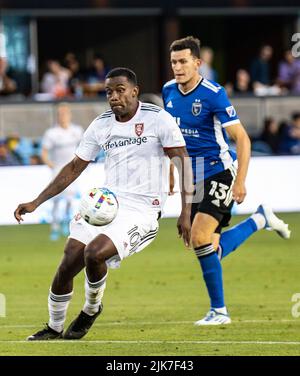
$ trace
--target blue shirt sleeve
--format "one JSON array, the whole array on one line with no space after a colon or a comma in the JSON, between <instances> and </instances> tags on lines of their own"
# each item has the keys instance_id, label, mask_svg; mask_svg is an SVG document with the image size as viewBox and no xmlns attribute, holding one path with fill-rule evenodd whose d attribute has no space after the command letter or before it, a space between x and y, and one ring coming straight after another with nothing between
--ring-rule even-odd
<instances>
[{"instance_id":1,"label":"blue shirt sleeve","mask_svg":"<svg viewBox=\"0 0 300 376\"><path fill-rule=\"evenodd\" d=\"M230 102L226 93L225 89L222 87L218 92L213 98L213 111L216 116L222 125L224 127L235 124L237 124L240 122L235 109L233 105Z\"/></svg>"}]
</instances>

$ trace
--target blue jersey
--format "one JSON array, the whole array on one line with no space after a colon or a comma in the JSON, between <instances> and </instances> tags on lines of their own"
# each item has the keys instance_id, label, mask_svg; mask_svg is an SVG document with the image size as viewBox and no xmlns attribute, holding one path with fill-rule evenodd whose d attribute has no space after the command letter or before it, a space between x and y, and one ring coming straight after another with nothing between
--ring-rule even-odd
<instances>
[{"instance_id":1,"label":"blue jersey","mask_svg":"<svg viewBox=\"0 0 300 376\"><path fill-rule=\"evenodd\" d=\"M186 93L181 92L175 80L171 80L164 85L162 93L165 108L175 119L180 128L185 140L187 150L192 160L193 171L196 182L218 173L230 167L236 159L236 153L228 147L228 139L225 128L230 125L237 124L240 122L234 108L231 104L223 87L212 81L203 78L194 89Z\"/></svg>"}]
</instances>

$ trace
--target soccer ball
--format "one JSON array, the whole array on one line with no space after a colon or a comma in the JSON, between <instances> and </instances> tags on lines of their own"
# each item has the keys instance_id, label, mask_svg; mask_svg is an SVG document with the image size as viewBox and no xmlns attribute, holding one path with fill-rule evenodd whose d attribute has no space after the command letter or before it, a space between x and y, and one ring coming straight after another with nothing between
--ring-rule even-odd
<instances>
[{"instance_id":1,"label":"soccer ball","mask_svg":"<svg viewBox=\"0 0 300 376\"><path fill-rule=\"evenodd\" d=\"M82 197L79 208L79 212L82 217L85 221L91 225L97 226L101 226L106 225L113 221L117 214L119 206L117 199L114 193L105 187L99 188L94 188L90 190Z\"/></svg>"}]
</instances>

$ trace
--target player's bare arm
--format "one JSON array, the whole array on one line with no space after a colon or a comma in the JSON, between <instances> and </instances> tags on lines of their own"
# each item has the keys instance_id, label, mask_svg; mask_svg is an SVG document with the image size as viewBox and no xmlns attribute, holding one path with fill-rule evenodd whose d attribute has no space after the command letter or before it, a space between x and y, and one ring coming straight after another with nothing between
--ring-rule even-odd
<instances>
[{"instance_id":1,"label":"player's bare arm","mask_svg":"<svg viewBox=\"0 0 300 376\"><path fill-rule=\"evenodd\" d=\"M54 166L52 162L49 158L49 154L48 149L47 150L44 146L42 149L41 156L43 163L46 164L49 168L53 168Z\"/></svg>"},{"instance_id":2,"label":"player's bare arm","mask_svg":"<svg viewBox=\"0 0 300 376\"><path fill-rule=\"evenodd\" d=\"M174 191L175 182L174 169L174 165L171 161L170 165L169 178L169 195L174 195L175 192Z\"/></svg>"},{"instance_id":3,"label":"player's bare arm","mask_svg":"<svg viewBox=\"0 0 300 376\"><path fill-rule=\"evenodd\" d=\"M27 203L23 203L18 206L14 213L15 218L19 223L23 220L22 215L33 212L34 210L44 202L60 193L74 181L85 169L89 163L88 161L85 161L76 156L73 160L62 168L62 169L50 184L39 194L37 198L32 201Z\"/></svg>"},{"instance_id":4,"label":"player's bare arm","mask_svg":"<svg viewBox=\"0 0 300 376\"><path fill-rule=\"evenodd\" d=\"M180 178L182 208L181 213L178 219L177 225L179 236L182 237L185 244L188 248L190 246L191 226L190 216L191 214L191 205L193 193L193 174L190 159L187 152L185 147L180 147L174 148L165 149L166 153L178 170Z\"/></svg>"},{"instance_id":5,"label":"player's bare arm","mask_svg":"<svg viewBox=\"0 0 300 376\"><path fill-rule=\"evenodd\" d=\"M241 124L236 124L227 127L226 130L231 138L235 141L236 145L237 157L238 163L238 167L236 179L232 190L233 194L233 199L239 204L243 202L245 198L246 194L246 190L245 183L251 152L251 143L249 138L244 128Z\"/></svg>"}]
</instances>

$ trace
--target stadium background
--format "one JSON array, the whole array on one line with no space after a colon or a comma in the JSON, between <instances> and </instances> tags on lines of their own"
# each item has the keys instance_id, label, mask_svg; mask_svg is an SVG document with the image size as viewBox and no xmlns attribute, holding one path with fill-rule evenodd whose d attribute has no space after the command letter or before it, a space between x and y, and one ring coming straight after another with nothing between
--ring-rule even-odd
<instances>
[{"instance_id":1,"label":"stadium background","mask_svg":"<svg viewBox=\"0 0 300 376\"><path fill-rule=\"evenodd\" d=\"M151 355L262 355L299 355L299 316L292 315L292 298L298 291L299 262L300 188L300 157L255 156L248 184L251 205L245 205L244 213L249 212L262 200L268 201L281 212L295 212L281 215L291 226L293 233L291 241L285 242L266 232L258 234L224 264L225 285L232 314L238 319L229 329L200 332L191 326L208 304L196 262L191 254L186 254L176 236L174 219L161 220L161 233L155 243L143 253L125 262L121 270L112 274L105 298L107 310L85 342L77 344L46 344L40 347L22 342L25 337L47 319L46 300L48 286L63 249L63 240L54 244L48 241L47 225L0 226L1 252L0 290L2 306L0 314L0 355L30 354L45 355L75 354L112 355L130 354ZM215 54L215 67L219 74L219 81L232 80L237 69L253 58L262 42L274 46L274 61L278 62L284 50L291 47L291 36L300 30L300 1L255 1L247 0L215 1L213 8L210 1L142 1L111 1L107 0L73 1L33 1L1 0L0 28L7 36L8 60L17 73L26 96L0 99L0 138L16 131L22 137L39 138L53 122L55 103L51 101L39 101L37 95L44 61L48 58L62 59L66 51L73 50L82 61L88 61L95 50L101 50L111 67L123 65L137 71L142 93L159 93L163 82L171 78L168 47L172 40L185 35L199 36L202 43L213 47ZM1 203L0 224L13 223L12 210L20 201L28 199L43 186L49 175L46 166L0 167L0 198ZM292 95L264 97L248 96L231 98L249 134L254 137L260 134L264 117L270 114L278 119L289 118L292 112L299 110L300 97ZM102 97L95 99L63 98L71 103L74 120L86 127L93 118L107 106ZM81 275L76 282L76 296L70 310L70 318L79 310L83 299L83 280ZM30 222L48 222L49 211L35 219L25 218ZM170 217L177 212L170 203ZM91 176L82 183L91 182Z\"/></svg>"}]
</instances>

